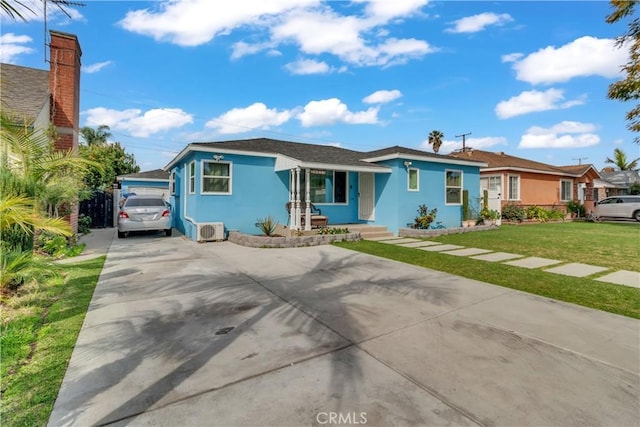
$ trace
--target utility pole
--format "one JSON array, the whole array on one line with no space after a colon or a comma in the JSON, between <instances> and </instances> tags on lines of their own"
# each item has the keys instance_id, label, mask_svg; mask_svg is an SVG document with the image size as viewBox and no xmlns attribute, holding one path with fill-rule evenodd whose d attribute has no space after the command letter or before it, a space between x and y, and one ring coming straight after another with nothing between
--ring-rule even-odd
<instances>
[{"instance_id":1,"label":"utility pole","mask_svg":"<svg viewBox=\"0 0 640 427\"><path fill-rule=\"evenodd\" d=\"M582 164L582 160L585 160L589 158L587 157L580 157L578 158L572 158L572 160L578 160L580 166Z\"/></svg>"},{"instance_id":2,"label":"utility pole","mask_svg":"<svg viewBox=\"0 0 640 427\"><path fill-rule=\"evenodd\" d=\"M465 152L466 150L466 136L471 134L471 132L470 132L459 135L454 136L457 138L460 137L462 137L462 152Z\"/></svg>"}]
</instances>

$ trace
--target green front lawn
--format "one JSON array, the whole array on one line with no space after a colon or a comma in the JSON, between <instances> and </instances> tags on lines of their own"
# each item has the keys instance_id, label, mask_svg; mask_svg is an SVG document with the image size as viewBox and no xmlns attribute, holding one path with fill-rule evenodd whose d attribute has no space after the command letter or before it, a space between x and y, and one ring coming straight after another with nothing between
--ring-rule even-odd
<instances>
[{"instance_id":1,"label":"green front lawn","mask_svg":"<svg viewBox=\"0 0 640 427\"><path fill-rule=\"evenodd\" d=\"M579 278L544 272L539 269L528 269L456 256L370 241L334 243L341 247L449 273L584 306L640 319L640 289L600 282L589 278ZM569 262L579 262L617 269L640 271L640 225L632 223L622 224L585 223L574 222L518 225L504 225L495 230L447 235L428 239L445 243L561 260Z\"/></svg>"},{"instance_id":2,"label":"green front lawn","mask_svg":"<svg viewBox=\"0 0 640 427\"><path fill-rule=\"evenodd\" d=\"M19 294L7 297L2 302L2 330L0 350L0 373L2 380L0 417L3 426L45 426L54 404L94 290L106 257L64 266L65 278L50 279L44 283L31 285Z\"/></svg>"}]
</instances>

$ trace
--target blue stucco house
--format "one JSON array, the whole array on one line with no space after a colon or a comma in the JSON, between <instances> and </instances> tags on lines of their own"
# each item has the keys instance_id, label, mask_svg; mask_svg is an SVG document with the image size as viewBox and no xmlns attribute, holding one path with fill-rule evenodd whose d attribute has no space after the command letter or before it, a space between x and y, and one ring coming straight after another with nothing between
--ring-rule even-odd
<instances>
[{"instance_id":1,"label":"blue stucco house","mask_svg":"<svg viewBox=\"0 0 640 427\"><path fill-rule=\"evenodd\" d=\"M216 225L218 233L234 230L249 234L257 234L256 221L269 215L292 229L310 229L311 221L302 221L311 215L311 203L329 218L329 225L362 223L386 226L393 233L413 222L419 205L424 204L438 209L437 220L448 228L461 226L462 190L468 190L470 199L480 197L479 169L487 164L397 146L369 152L354 151L338 147L259 138L205 143L191 143L163 168L169 173L170 201L174 208L174 226L192 240L201 240L201 228ZM286 208L288 202L292 208L290 214Z\"/></svg>"},{"instance_id":2,"label":"blue stucco house","mask_svg":"<svg viewBox=\"0 0 640 427\"><path fill-rule=\"evenodd\" d=\"M167 200L169 200L169 172L162 169L153 170L117 176L118 187L121 191L121 194L127 194L131 193L140 194L148 194L161 195Z\"/></svg>"}]
</instances>

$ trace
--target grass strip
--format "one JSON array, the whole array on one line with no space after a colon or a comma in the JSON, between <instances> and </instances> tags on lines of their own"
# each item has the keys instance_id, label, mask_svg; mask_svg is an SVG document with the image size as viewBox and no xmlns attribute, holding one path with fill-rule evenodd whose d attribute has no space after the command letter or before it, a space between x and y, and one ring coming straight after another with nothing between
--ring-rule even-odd
<instances>
[{"instance_id":1,"label":"grass strip","mask_svg":"<svg viewBox=\"0 0 640 427\"><path fill-rule=\"evenodd\" d=\"M558 222L556 223L540 223L516 225L503 225L495 230L444 235L427 239L439 242L520 254L528 256L537 256L571 262L577 262L620 270L640 271L640 222L614 223L572 222Z\"/></svg>"},{"instance_id":2,"label":"grass strip","mask_svg":"<svg viewBox=\"0 0 640 427\"><path fill-rule=\"evenodd\" d=\"M17 297L7 303L3 310L8 316L3 315L1 345L0 371L2 375L2 389L0 417L3 426L46 426L70 359L106 257L100 257L95 259L64 266L65 277L38 284L36 289L29 292L30 297L21 300Z\"/></svg>"},{"instance_id":3,"label":"grass strip","mask_svg":"<svg viewBox=\"0 0 640 427\"><path fill-rule=\"evenodd\" d=\"M527 269L519 267L433 252L364 240L359 242L341 242L333 244L343 248L449 273L468 278L584 306L630 317L640 319L640 289L606 283L587 278L579 278L550 273L535 269Z\"/></svg>"}]
</instances>

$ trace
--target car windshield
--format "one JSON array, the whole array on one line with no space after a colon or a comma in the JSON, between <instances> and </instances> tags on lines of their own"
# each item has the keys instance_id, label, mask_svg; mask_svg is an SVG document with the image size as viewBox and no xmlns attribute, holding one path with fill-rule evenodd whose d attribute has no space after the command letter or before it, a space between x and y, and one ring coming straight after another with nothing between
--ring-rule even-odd
<instances>
[{"instance_id":1,"label":"car windshield","mask_svg":"<svg viewBox=\"0 0 640 427\"><path fill-rule=\"evenodd\" d=\"M125 203L124 207L140 207L161 206L165 206L165 202L161 199L151 198L129 198Z\"/></svg>"}]
</instances>

